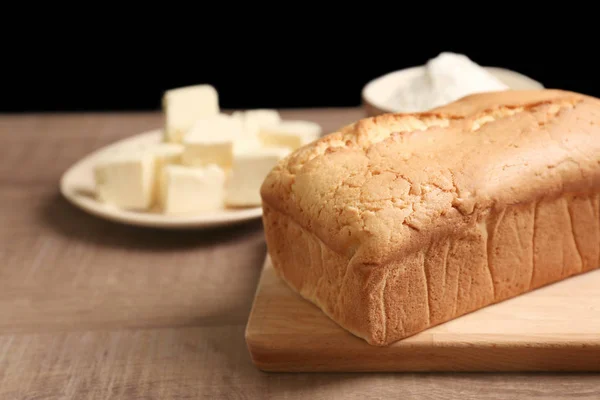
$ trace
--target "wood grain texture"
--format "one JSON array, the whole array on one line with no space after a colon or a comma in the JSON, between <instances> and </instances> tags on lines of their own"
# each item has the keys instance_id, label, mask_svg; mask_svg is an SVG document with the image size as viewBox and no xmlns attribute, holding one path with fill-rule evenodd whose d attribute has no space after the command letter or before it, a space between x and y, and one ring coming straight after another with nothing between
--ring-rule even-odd
<instances>
[{"instance_id":1,"label":"wood grain texture","mask_svg":"<svg viewBox=\"0 0 600 400\"><path fill-rule=\"evenodd\" d=\"M162 119L159 113L90 113L61 115L44 114L0 115L0 316L0 400L109 399L374 399L392 397L431 399L600 398L600 376L592 374L306 374L263 373L253 365L243 335L265 255L265 243L260 220L221 230L172 232L130 227L94 218L67 203L60 195L57 187L61 174L84 155L115 140L160 126ZM285 118L304 118L320 122L327 132L364 115L360 109L335 109L284 111Z\"/></svg>"},{"instance_id":2,"label":"wood grain texture","mask_svg":"<svg viewBox=\"0 0 600 400\"><path fill-rule=\"evenodd\" d=\"M276 274L267 256L247 326L246 339L255 364L263 370L284 372L307 371L357 372L364 371L418 372L449 371L600 371L600 271L589 272L477 311L427 330L386 347L372 346L338 326L315 306L294 293Z\"/></svg>"}]
</instances>

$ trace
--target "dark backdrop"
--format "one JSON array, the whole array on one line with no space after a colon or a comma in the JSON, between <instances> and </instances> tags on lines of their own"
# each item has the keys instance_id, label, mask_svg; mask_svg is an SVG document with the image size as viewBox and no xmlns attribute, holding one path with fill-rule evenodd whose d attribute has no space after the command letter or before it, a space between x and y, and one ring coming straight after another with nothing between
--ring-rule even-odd
<instances>
[{"instance_id":1,"label":"dark backdrop","mask_svg":"<svg viewBox=\"0 0 600 400\"><path fill-rule=\"evenodd\" d=\"M168 88L199 83L211 83L219 90L221 106L225 108L355 106L360 104L360 90L368 81L387 72L423 63L443 51L452 51L466 54L479 64L509 68L530 76L548 87L568 89L600 97L600 85L595 51L591 51L586 42L571 40L569 45L559 45L556 41L539 37L521 40L492 41L484 45L476 35L448 38L441 34L437 39L369 41L361 40L360 31L354 36L328 36L316 39L278 37L277 32L249 37L240 31L230 38L214 37L178 45L176 41L158 41L158 36L110 37L102 36L77 43L77 34L70 32L64 36L46 38L42 34L33 46L15 46L15 51L3 59L2 92L0 99L0 112L63 111L159 110L161 94Z\"/></svg>"}]
</instances>

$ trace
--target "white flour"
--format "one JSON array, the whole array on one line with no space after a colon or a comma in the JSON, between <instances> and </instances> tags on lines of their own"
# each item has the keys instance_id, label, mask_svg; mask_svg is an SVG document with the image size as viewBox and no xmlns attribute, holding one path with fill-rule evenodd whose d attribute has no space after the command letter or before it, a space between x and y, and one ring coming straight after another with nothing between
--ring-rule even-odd
<instances>
[{"instance_id":1,"label":"white flour","mask_svg":"<svg viewBox=\"0 0 600 400\"><path fill-rule=\"evenodd\" d=\"M461 97L478 92L506 90L510 88L464 55L447 52L443 52L426 63L423 74L395 90L392 96L387 102L390 107L407 112L417 112L426 110L449 103Z\"/></svg>"}]
</instances>

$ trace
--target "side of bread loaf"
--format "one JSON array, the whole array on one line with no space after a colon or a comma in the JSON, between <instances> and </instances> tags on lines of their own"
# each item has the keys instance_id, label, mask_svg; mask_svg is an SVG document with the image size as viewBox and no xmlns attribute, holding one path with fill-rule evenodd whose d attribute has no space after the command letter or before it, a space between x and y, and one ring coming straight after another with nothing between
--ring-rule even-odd
<instances>
[{"instance_id":1,"label":"side of bread loaf","mask_svg":"<svg viewBox=\"0 0 600 400\"><path fill-rule=\"evenodd\" d=\"M427 113L383 115L358 121L291 154L270 173L261 187L267 245L276 272L295 290L314 303L341 326L373 345L385 345L478 309L600 266L600 100L586 96L558 90L502 92L473 95Z\"/></svg>"}]
</instances>

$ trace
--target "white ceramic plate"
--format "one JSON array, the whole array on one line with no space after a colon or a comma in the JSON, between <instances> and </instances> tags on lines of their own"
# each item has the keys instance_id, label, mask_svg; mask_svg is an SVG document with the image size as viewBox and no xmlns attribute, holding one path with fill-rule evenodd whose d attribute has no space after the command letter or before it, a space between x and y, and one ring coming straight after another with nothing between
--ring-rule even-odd
<instances>
[{"instance_id":1,"label":"white ceramic plate","mask_svg":"<svg viewBox=\"0 0 600 400\"><path fill-rule=\"evenodd\" d=\"M379 112L402 112L403 110L391 108L386 102L392 95L395 90L405 82L414 78L422 74L425 66L421 66L413 67L400 70L389 73L374 79L366 84L362 91L363 100L370 106L375 108ZM520 90L543 89L544 87L541 83L515 71L496 67L482 67L508 86L511 90Z\"/></svg>"},{"instance_id":2,"label":"white ceramic plate","mask_svg":"<svg viewBox=\"0 0 600 400\"><path fill-rule=\"evenodd\" d=\"M180 216L173 216L161 214L157 212L143 212L122 210L98 201L95 197L93 170L96 161L106 152L124 149L130 146L137 147L160 142L162 138L161 129L142 133L114 143L96 151L79 161L63 174L60 183L60 190L67 200L76 206L93 215L112 221L133 225L160 228L176 229L187 228L204 228L229 225L262 217L262 208L258 207L239 209L223 209L216 211L199 214Z\"/></svg>"}]
</instances>

